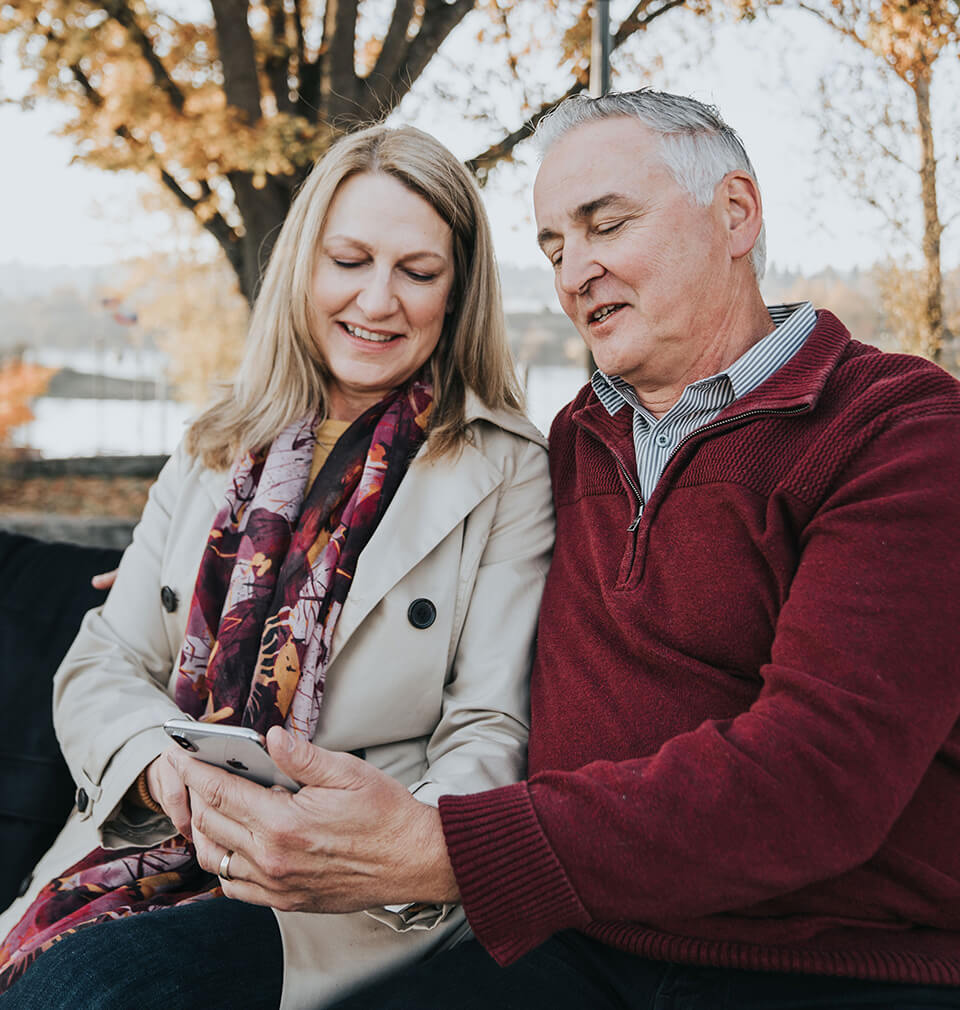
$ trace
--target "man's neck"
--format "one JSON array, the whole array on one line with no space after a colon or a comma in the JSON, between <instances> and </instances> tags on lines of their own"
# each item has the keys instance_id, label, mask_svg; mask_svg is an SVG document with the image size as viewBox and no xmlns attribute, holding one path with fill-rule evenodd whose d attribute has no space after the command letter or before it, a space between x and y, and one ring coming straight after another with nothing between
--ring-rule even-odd
<instances>
[{"instance_id":1,"label":"man's neck","mask_svg":"<svg viewBox=\"0 0 960 1010\"><path fill-rule=\"evenodd\" d=\"M728 312L714 329L714 336L703 341L701 354L689 362L686 368L670 382L646 387L633 386L641 405L655 417L663 417L680 399L684 391L690 384L724 371L754 345L776 328L758 289L754 286L749 298L739 302L731 301Z\"/></svg>"}]
</instances>

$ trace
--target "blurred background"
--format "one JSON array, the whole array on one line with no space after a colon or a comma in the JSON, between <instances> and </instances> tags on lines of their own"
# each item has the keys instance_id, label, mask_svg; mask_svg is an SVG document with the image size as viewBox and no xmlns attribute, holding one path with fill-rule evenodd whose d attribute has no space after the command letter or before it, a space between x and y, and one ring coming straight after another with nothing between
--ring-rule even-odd
<instances>
[{"instance_id":1,"label":"blurred background","mask_svg":"<svg viewBox=\"0 0 960 1010\"><path fill-rule=\"evenodd\" d=\"M589 84L592 38L603 0L252 0L7 0L0 13L0 526L123 545L157 469L215 383L229 377L242 352L248 305L292 196L311 164L338 134L379 118L421 126L436 135L475 171L493 222L511 341L534 421L543 429L587 377L583 346L556 303L550 270L536 247L530 196L537 159L526 138L542 113ZM931 358L956 374L960 320L957 228L959 125L958 3L801 0L609 0L610 76L614 91L650 85L715 103L744 139L763 188L769 251L763 290L768 302L808 299L837 313L860 340Z\"/></svg>"}]
</instances>

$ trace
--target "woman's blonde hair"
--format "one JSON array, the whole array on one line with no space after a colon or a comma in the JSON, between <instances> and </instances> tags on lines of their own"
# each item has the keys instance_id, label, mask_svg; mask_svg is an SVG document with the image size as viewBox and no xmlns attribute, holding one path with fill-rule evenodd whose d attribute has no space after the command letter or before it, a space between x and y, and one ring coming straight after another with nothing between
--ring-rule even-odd
<instances>
[{"instance_id":1,"label":"woman's blonde hair","mask_svg":"<svg viewBox=\"0 0 960 1010\"><path fill-rule=\"evenodd\" d=\"M439 342L430 360L434 392L434 406L427 446L432 457L458 449L466 438L465 393L469 387L491 408L521 409L522 399L507 344L498 276L489 224L473 179L462 164L434 137L410 127L392 128L373 126L339 139L316 164L294 200L277 241L251 315L245 355L235 379L219 399L195 420L186 434L186 448L207 466L220 470L230 465L241 451L266 447L288 423L317 409L325 416L328 369L311 334L309 300L320 235L337 188L348 178L361 173L387 173L427 201L452 230L454 263L453 302Z\"/></svg>"}]
</instances>

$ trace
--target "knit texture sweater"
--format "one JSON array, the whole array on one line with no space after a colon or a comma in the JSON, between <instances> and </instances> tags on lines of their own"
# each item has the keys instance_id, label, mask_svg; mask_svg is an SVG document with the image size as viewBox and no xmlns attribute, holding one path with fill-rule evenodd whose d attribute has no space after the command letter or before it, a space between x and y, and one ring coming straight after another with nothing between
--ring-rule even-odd
<instances>
[{"instance_id":1,"label":"knit texture sweater","mask_svg":"<svg viewBox=\"0 0 960 1010\"><path fill-rule=\"evenodd\" d=\"M679 445L633 531L636 502L625 474L636 472L628 410L609 416L588 386L558 416L551 431L551 467L558 522L556 548L542 607L533 673L529 781L480 794L440 799L445 836L469 921L481 943L503 964L514 960L560 929L575 928L609 945L657 960L960 986L960 384L931 363L858 344L835 317L824 311L803 348L771 378Z\"/></svg>"}]
</instances>

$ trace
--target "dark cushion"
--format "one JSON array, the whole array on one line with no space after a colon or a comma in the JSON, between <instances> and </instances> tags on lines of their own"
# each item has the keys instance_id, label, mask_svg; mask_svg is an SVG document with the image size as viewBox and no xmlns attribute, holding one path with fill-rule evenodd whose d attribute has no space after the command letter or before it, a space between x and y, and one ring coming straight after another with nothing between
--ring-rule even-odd
<instances>
[{"instance_id":1,"label":"dark cushion","mask_svg":"<svg viewBox=\"0 0 960 1010\"><path fill-rule=\"evenodd\" d=\"M51 711L52 677L74 637L84 613L102 602L105 594L90 587L90 575L117 567L121 551L39 541L31 537L0 531L0 854L0 909L5 908L17 893L24 878L58 833L74 803L74 787L54 734Z\"/></svg>"}]
</instances>

